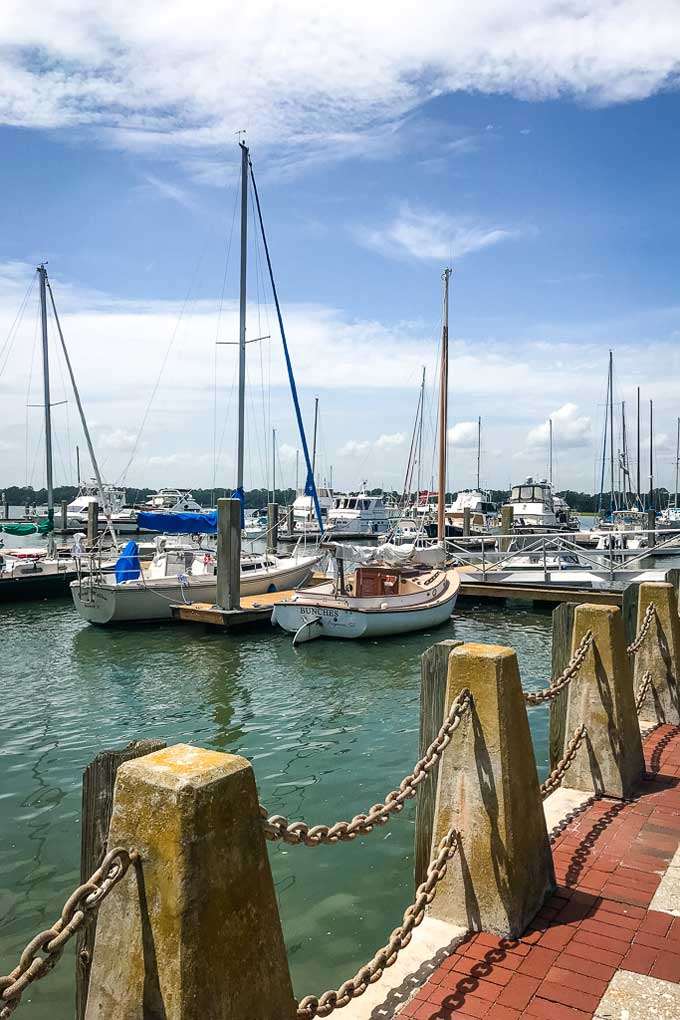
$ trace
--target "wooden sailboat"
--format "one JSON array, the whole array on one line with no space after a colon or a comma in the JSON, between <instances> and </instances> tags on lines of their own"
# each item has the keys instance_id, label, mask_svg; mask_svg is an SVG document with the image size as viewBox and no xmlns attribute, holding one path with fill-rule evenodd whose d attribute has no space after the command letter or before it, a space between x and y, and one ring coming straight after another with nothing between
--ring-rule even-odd
<instances>
[{"instance_id":1,"label":"wooden sailboat","mask_svg":"<svg viewBox=\"0 0 680 1020\"><path fill-rule=\"evenodd\" d=\"M448 385L448 299L451 270L447 268L443 273L444 302L440 380L439 429L438 546L432 549L387 545L373 549L337 545L331 547L337 563L337 577L318 587L298 590L288 600L275 604L272 621L294 635L294 645L322 636L347 639L393 635L428 629L445 623L452 614L459 591L459 577L456 571L444 568L446 448ZM362 564L346 574L345 563L362 559Z\"/></svg>"}]
</instances>

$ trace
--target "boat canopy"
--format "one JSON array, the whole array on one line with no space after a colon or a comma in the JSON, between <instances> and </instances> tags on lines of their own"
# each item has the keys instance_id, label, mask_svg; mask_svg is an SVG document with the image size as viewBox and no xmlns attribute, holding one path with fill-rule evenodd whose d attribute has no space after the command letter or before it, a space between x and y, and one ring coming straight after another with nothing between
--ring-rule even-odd
<instances>
[{"instance_id":1,"label":"boat canopy","mask_svg":"<svg viewBox=\"0 0 680 1020\"><path fill-rule=\"evenodd\" d=\"M417 547L412 544L397 545L390 543L386 543L375 546L362 546L345 543L323 543L333 550L333 555L338 559L364 565L381 563L392 566L406 565L410 561L434 566L444 562L444 552L442 548L437 546L425 547Z\"/></svg>"},{"instance_id":2,"label":"boat canopy","mask_svg":"<svg viewBox=\"0 0 680 1020\"><path fill-rule=\"evenodd\" d=\"M181 512L161 513L140 511L137 516L138 529L170 534L217 534L217 511L201 513Z\"/></svg>"}]
</instances>

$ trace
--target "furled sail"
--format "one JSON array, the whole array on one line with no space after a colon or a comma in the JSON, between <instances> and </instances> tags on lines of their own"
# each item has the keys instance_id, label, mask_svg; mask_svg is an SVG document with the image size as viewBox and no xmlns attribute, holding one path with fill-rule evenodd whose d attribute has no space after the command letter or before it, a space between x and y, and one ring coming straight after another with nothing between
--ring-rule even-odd
<instances>
[{"instance_id":1,"label":"furled sail","mask_svg":"<svg viewBox=\"0 0 680 1020\"><path fill-rule=\"evenodd\" d=\"M168 534L217 534L217 512L196 513L186 512L173 512L169 513L140 511L137 516L137 522L139 530L146 530Z\"/></svg>"}]
</instances>

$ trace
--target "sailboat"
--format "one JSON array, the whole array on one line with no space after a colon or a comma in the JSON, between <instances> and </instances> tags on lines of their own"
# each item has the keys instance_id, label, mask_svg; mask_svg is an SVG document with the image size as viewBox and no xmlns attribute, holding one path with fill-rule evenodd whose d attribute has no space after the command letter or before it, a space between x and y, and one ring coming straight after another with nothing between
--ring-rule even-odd
<instances>
[{"instance_id":1,"label":"sailboat","mask_svg":"<svg viewBox=\"0 0 680 1020\"><path fill-rule=\"evenodd\" d=\"M450 268L443 273L444 303L440 379L439 430L438 547L423 549L412 546L387 544L373 548L336 544L328 546L337 565L337 577L317 587L299 590L274 606L272 622L294 634L293 643L300 644L322 636L346 639L377 637L413 632L444 624L451 616L458 596L460 580L457 571L444 567L446 450L448 386L448 325ZM347 572L344 565L349 562L362 564Z\"/></svg>"},{"instance_id":2,"label":"sailboat","mask_svg":"<svg viewBox=\"0 0 680 1020\"><path fill-rule=\"evenodd\" d=\"M79 579L70 585L73 601L80 616L91 623L141 622L172 619L171 605L183 602L215 603L217 589L217 567L215 554L207 549L172 549L162 542L150 563L140 563L135 542L130 542L125 549L114 574L91 573L85 580ZM237 440L237 484L233 496L241 501L243 528L244 514L245 388L246 384L247 238L249 179L252 183L259 225L267 262L301 442L307 468L307 490L312 499L318 524L321 529L321 514L273 272L249 150L241 141L241 226L238 431ZM305 581L325 554L318 551L312 555L298 554L297 547L290 556L273 554L241 554L241 595L247 595L291 589ZM165 514L140 511L137 518L140 530L199 535L216 534L217 513L187 513Z\"/></svg>"},{"instance_id":3,"label":"sailboat","mask_svg":"<svg viewBox=\"0 0 680 1020\"><path fill-rule=\"evenodd\" d=\"M83 552L77 537L72 551L66 555L59 555L54 542L54 501L52 436L49 343L48 335L47 298L48 291L58 334L96 477L96 483L101 505L105 505L104 490L99 469L57 312L54 296L45 265L41 263L36 270L39 282L43 380L43 397L47 498L47 512L45 517L34 522L1 523L0 531L13 537L22 537L36 534L47 538L47 548L33 546L4 548L0 540L0 602L35 599L67 594L69 584L78 576L79 563L73 554ZM113 543L116 547L116 536L112 530Z\"/></svg>"}]
</instances>

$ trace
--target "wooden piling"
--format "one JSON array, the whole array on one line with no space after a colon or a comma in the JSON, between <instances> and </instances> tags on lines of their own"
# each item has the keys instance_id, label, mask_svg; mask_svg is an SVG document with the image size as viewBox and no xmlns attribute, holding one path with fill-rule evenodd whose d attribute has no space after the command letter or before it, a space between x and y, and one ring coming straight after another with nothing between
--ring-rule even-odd
<instances>
[{"instance_id":1,"label":"wooden piling","mask_svg":"<svg viewBox=\"0 0 680 1020\"><path fill-rule=\"evenodd\" d=\"M216 603L221 609L230 610L240 609L240 567L241 545L241 505L239 499L217 499L218 517L217 546L217 580Z\"/></svg>"},{"instance_id":2,"label":"wooden piling","mask_svg":"<svg viewBox=\"0 0 680 1020\"><path fill-rule=\"evenodd\" d=\"M61 500L61 527L62 531L66 531L68 526L68 500Z\"/></svg>"},{"instance_id":3,"label":"wooden piling","mask_svg":"<svg viewBox=\"0 0 680 1020\"><path fill-rule=\"evenodd\" d=\"M267 514L267 548L268 552L275 553L278 548L279 516L279 508L278 503L268 503Z\"/></svg>"},{"instance_id":4,"label":"wooden piling","mask_svg":"<svg viewBox=\"0 0 680 1020\"><path fill-rule=\"evenodd\" d=\"M514 510L511 504L502 505L501 512L501 536L510 536L512 531ZM502 553L508 551L511 541L511 537L502 537L499 541L499 549Z\"/></svg>"},{"instance_id":5,"label":"wooden piling","mask_svg":"<svg viewBox=\"0 0 680 1020\"><path fill-rule=\"evenodd\" d=\"M88 503L87 528L87 540L89 545L92 546L96 543L98 534L98 521L99 505L97 500L93 500Z\"/></svg>"},{"instance_id":6,"label":"wooden piling","mask_svg":"<svg viewBox=\"0 0 680 1020\"><path fill-rule=\"evenodd\" d=\"M110 822L113 806L115 780L118 769L123 763L164 748L165 741L150 739L133 741L122 749L101 752L83 772L81 820L81 862L80 867L81 883L86 881L100 864L106 852ZM76 1020L84 1020L97 921L78 932L76 947Z\"/></svg>"},{"instance_id":7,"label":"wooden piling","mask_svg":"<svg viewBox=\"0 0 680 1020\"><path fill-rule=\"evenodd\" d=\"M462 644L461 640L446 640L437 643L426 650L421 657L420 729L419 748L419 757L422 757L440 729L444 716L449 655L452 649ZM437 764L421 784L416 805L414 868L416 889L425 879L426 871L430 861L435 805L439 768Z\"/></svg>"},{"instance_id":8,"label":"wooden piling","mask_svg":"<svg viewBox=\"0 0 680 1020\"><path fill-rule=\"evenodd\" d=\"M470 507L465 507L463 511L463 537L470 537L471 525L471 511Z\"/></svg>"},{"instance_id":9,"label":"wooden piling","mask_svg":"<svg viewBox=\"0 0 680 1020\"><path fill-rule=\"evenodd\" d=\"M286 530L288 535L291 536L294 534L295 527L294 510L293 505L287 506L286 515Z\"/></svg>"}]
</instances>

